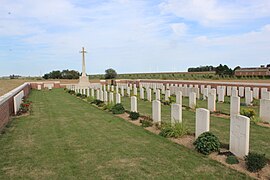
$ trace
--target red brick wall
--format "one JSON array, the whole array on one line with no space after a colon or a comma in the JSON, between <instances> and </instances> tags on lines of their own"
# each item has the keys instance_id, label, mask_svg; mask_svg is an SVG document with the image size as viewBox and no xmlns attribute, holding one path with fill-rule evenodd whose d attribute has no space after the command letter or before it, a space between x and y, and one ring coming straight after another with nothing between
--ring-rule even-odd
<instances>
[{"instance_id":1,"label":"red brick wall","mask_svg":"<svg viewBox=\"0 0 270 180\"><path fill-rule=\"evenodd\" d=\"M0 105L0 129L1 131L3 127L8 123L10 115L9 107L9 103L8 101Z\"/></svg>"},{"instance_id":2,"label":"red brick wall","mask_svg":"<svg viewBox=\"0 0 270 180\"><path fill-rule=\"evenodd\" d=\"M54 87L52 88L61 88L60 83L54 83Z\"/></svg>"},{"instance_id":3,"label":"red brick wall","mask_svg":"<svg viewBox=\"0 0 270 180\"><path fill-rule=\"evenodd\" d=\"M1 104L0 105L0 129L1 131L4 127L9 121L11 116L14 115L14 100L13 100L15 95L16 95L22 90L24 91L24 95L27 97L29 94L31 89L30 85L26 85L26 86L10 97L4 102Z\"/></svg>"}]
</instances>

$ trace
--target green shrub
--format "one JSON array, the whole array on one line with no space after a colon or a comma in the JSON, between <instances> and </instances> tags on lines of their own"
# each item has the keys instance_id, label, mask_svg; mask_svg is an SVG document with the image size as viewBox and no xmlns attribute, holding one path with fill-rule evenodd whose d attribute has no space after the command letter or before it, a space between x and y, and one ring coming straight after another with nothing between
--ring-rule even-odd
<instances>
[{"instance_id":1,"label":"green shrub","mask_svg":"<svg viewBox=\"0 0 270 180\"><path fill-rule=\"evenodd\" d=\"M26 99L24 98L26 97L23 97L22 102L20 106L19 111L18 110L17 115L20 115L26 113L30 110L30 107L32 102Z\"/></svg>"},{"instance_id":2,"label":"green shrub","mask_svg":"<svg viewBox=\"0 0 270 180\"><path fill-rule=\"evenodd\" d=\"M140 126L145 127L149 127L153 125L153 122L149 120L142 120L140 121L142 125Z\"/></svg>"},{"instance_id":3,"label":"green shrub","mask_svg":"<svg viewBox=\"0 0 270 180\"><path fill-rule=\"evenodd\" d=\"M207 155L211 153L211 152L215 152L219 150L220 146L220 144L219 140L213 133L209 132L204 132L198 137L194 143L195 147L196 150L201 153Z\"/></svg>"},{"instance_id":4,"label":"green shrub","mask_svg":"<svg viewBox=\"0 0 270 180\"><path fill-rule=\"evenodd\" d=\"M75 94L75 91L73 90L68 90L67 92L70 94Z\"/></svg>"},{"instance_id":5,"label":"green shrub","mask_svg":"<svg viewBox=\"0 0 270 180\"><path fill-rule=\"evenodd\" d=\"M256 116L252 118L250 118L250 119L252 123L257 124L262 121L260 117L256 117Z\"/></svg>"},{"instance_id":6,"label":"green shrub","mask_svg":"<svg viewBox=\"0 0 270 180\"><path fill-rule=\"evenodd\" d=\"M240 106L247 106L246 103L242 102L241 101Z\"/></svg>"},{"instance_id":7,"label":"green shrub","mask_svg":"<svg viewBox=\"0 0 270 180\"><path fill-rule=\"evenodd\" d=\"M139 118L140 114L137 112L130 112L129 118L130 116L131 120L137 120Z\"/></svg>"},{"instance_id":8,"label":"green shrub","mask_svg":"<svg viewBox=\"0 0 270 180\"><path fill-rule=\"evenodd\" d=\"M162 101L163 105L170 105L171 103L171 102L167 100L168 101Z\"/></svg>"},{"instance_id":9,"label":"green shrub","mask_svg":"<svg viewBox=\"0 0 270 180\"><path fill-rule=\"evenodd\" d=\"M266 160L265 154L251 153L249 153L245 158L246 166L248 171L253 172L257 172L263 168L267 163L267 158Z\"/></svg>"},{"instance_id":10,"label":"green shrub","mask_svg":"<svg viewBox=\"0 0 270 180\"><path fill-rule=\"evenodd\" d=\"M82 93L81 98L83 98L83 99L87 98L87 96L83 94Z\"/></svg>"},{"instance_id":11,"label":"green shrub","mask_svg":"<svg viewBox=\"0 0 270 180\"><path fill-rule=\"evenodd\" d=\"M112 113L115 114L122 114L126 111L125 110L122 104L120 103L115 104L112 108Z\"/></svg>"},{"instance_id":12,"label":"green shrub","mask_svg":"<svg viewBox=\"0 0 270 180\"><path fill-rule=\"evenodd\" d=\"M181 137L184 135L188 134L188 130L187 126L183 123L177 123L174 125L172 125L168 123L164 123L164 125L163 123L160 130L162 131L158 134L164 137L172 137L176 138Z\"/></svg>"},{"instance_id":13,"label":"green shrub","mask_svg":"<svg viewBox=\"0 0 270 180\"><path fill-rule=\"evenodd\" d=\"M95 99L91 96L89 96L88 98L87 96L87 101L91 103L93 103Z\"/></svg>"},{"instance_id":14,"label":"green shrub","mask_svg":"<svg viewBox=\"0 0 270 180\"><path fill-rule=\"evenodd\" d=\"M246 116L250 118L253 118L256 114L255 110L253 109L242 109L240 113L242 115Z\"/></svg>"},{"instance_id":15,"label":"green shrub","mask_svg":"<svg viewBox=\"0 0 270 180\"><path fill-rule=\"evenodd\" d=\"M92 104L94 104L98 106L99 107L103 107L105 105L103 101L95 99L96 100L92 101Z\"/></svg>"},{"instance_id":16,"label":"green shrub","mask_svg":"<svg viewBox=\"0 0 270 180\"><path fill-rule=\"evenodd\" d=\"M171 97L173 96L175 95L173 95L170 97L169 98L170 105L171 103L175 103L175 98Z\"/></svg>"},{"instance_id":17,"label":"green shrub","mask_svg":"<svg viewBox=\"0 0 270 180\"><path fill-rule=\"evenodd\" d=\"M239 162L239 160L233 155L229 155L228 157L227 155L226 162L226 163L231 164L238 164Z\"/></svg>"},{"instance_id":18,"label":"green shrub","mask_svg":"<svg viewBox=\"0 0 270 180\"><path fill-rule=\"evenodd\" d=\"M80 97L81 95L81 93L77 93L76 96Z\"/></svg>"},{"instance_id":19,"label":"green shrub","mask_svg":"<svg viewBox=\"0 0 270 180\"><path fill-rule=\"evenodd\" d=\"M150 116L143 116L141 120L140 119L140 123L142 123L142 127L149 127L153 125L153 122Z\"/></svg>"},{"instance_id":20,"label":"green shrub","mask_svg":"<svg viewBox=\"0 0 270 180\"><path fill-rule=\"evenodd\" d=\"M104 107L103 105L103 110L105 110L112 111L113 105L112 103L110 103L106 104Z\"/></svg>"}]
</instances>

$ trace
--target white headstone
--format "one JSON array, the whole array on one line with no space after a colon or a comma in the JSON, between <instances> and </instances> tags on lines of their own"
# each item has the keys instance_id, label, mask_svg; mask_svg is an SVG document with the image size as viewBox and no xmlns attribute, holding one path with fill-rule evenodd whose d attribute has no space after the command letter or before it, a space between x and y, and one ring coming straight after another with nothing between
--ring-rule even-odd
<instances>
[{"instance_id":1,"label":"white headstone","mask_svg":"<svg viewBox=\"0 0 270 180\"><path fill-rule=\"evenodd\" d=\"M195 137L198 138L202 133L207 132L209 131L210 127L210 111L206 109L202 108L197 108L196 111L196 124Z\"/></svg>"},{"instance_id":2,"label":"white headstone","mask_svg":"<svg viewBox=\"0 0 270 180\"><path fill-rule=\"evenodd\" d=\"M260 102L260 117L262 120L262 121L270 123L270 99L261 99Z\"/></svg>"},{"instance_id":3,"label":"white headstone","mask_svg":"<svg viewBox=\"0 0 270 180\"><path fill-rule=\"evenodd\" d=\"M160 101L156 100L155 99L152 103L152 118L154 123L159 123L160 125L161 121L161 105Z\"/></svg>"},{"instance_id":4,"label":"white headstone","mask_svg":"<svg viewBox=\"0 0 270 180\"><path fill-rule=\"evenodd\" d=\"M183 92L179 91L177 92L176 93L176 104L178 104L182 105L182 93Z\"/></svg>"},{"instance_id":5,"label":"white headstone","mask_svg":"<svg viewBox=\"0 0 270 180\"><path fill-rule=\"evenodd\" d=\"M195 109L196 105L196 93L192 92L190 92L189 97L189 107L193 109Z\"/></svg>"},{"instance_id":6,"label":"white headstone","mask_svg":"<svg viewBox=\"0 0 270 180\"><path fill-rule=\"evenodd\" d=\"M242 158L247 155L248 155L249 149L249 142L250 124L250 119L247 117L240 115L233 115L235 116L231 116L230 125L230 152L231 152L236 156L240 158Z\"/></svg>"},{"instance_id":7,"label":"white headstone","mask_svg":"<svg viewBox=\"0 0 270 180\"><path fill-rule=\"evenodd\" d=\"M94 99L95 93L94 89L91 89L91 97L93 97Z\"/></svg>"},{"instance_id":8,"label":"white headstone","mask_svg":"<svg viewBox=\"0 0 270 180\"><path fill-rule=\"evenodd\" d=\"M156 92L155 96L156 94L156 100L161 100L160 95L160 89L157 89Z\"/></svg>"},{"instance_id":9,"label":"white headstone","mask_svg":"<svg viewBox=\"0 0 270 180\"><path fill-rule=\"evenodd\" d=\"M137 97L136 96L132 96L131 99L131 112L137 112Z\"/></svg>"},{"instance_id":10,"label":"white headstone","mask_svg":"<svg viewBox=\"0 0 270 180\"><path fill-rule=\"evenodd\" d=\"M14 103L14 113L17 114L20 108L21 103L22 105L22 100L24 96L24 91L23 90L21 91L16 95L15 95L13 99Z\"/></svg>"},{"instance_id":11,"label":"white headstone","mask_svg":"<svg viewBox=\"0 0 270 180\"><path fill-rule=\"evenodd\" d=\"M119 93L117 93L116 96L116 104L121 103L121 97Z\"/></svg>"},{"instance_id":12,"label":"white headstone","mask_svg":"<svg viewBox=\"0 0 270 180\"><path fill-rule=\"evenodd\" d=\"M171 123L173 124L177 123L181 123L182 121L182 106L179 104L172 104L171 107Z\"/></svg>"},{"instance_id":13,"label":"white headstone","mask_svg":"<svg viewBox=\"0 0 270 180\"><path fill-rule=\"evenodd\" d=\"M232 89L232 95L230 96L238 97L238 90L236 89Z\"/></svg>"},{"instance_id":14,"label":"white headstone","mask_svg":"<svg viewBox=\"0 0 270 180\"><path fill-rule=\"evenodd\" d=\"M109 95L109 103L114 103L114 96L113 92L110 92Z\"/></svg>"},{"instance_id":15,"label":"white headstone","mask_svg":"<svg viewBox=\"0 0 270 180\"><path fill-rule=\"evenodd\" d=\"M244 87L239 87L239 95L240 97L244 97L244 89L245 91Z\"/></svg>"},{"instance_id":16,"label":"white headstone","mask_svg":"<svg viewBox=\"0 0 270 180\"><path fill-rule=\"evenodd\" d=\"M100 88L100 100L103 101L104 101L104 94L102 90Z\"/></svg>"},{"instance_id":17,"label":"white headstone","mask_svg":"<svg viewBox=\"0 0 270 180\"><path fill-rule=\"evenodd\" d=\"M140 99L144 99L144 88L140 88Z\"/></svg>"},{"instance_id":18,"label":"white headstone","mask_svg":"<svg viewBox=\"0 0 270 180\"><path fill-rule=\"evenodd\" d=\"M91 96L90 95L90 89L89 88L85 89L87 90L87 97Z\"/></svg>"},{"instance_id":19,"label":"white headstone","mask_svg":"<svg viewBox=\"0 0 270 180\"><path fill-rule=\"evenodd\" d=\"M163 94L165 94L165 87L166 86L162 85L161 92Z\"/></svg>"},{"instance_id":20,"label":"white headstone","mask_svg":"<svg viewBox=\"0 0 270 180\"><path fill-rule=\"evenodd\" d=\"M133 93L136 97L137 95L137 87L135 85L133 88Z\"/></svg>"},{"instance_id":21,"label":"white headstone","mask_svg":"<svg viewBox=\"0 0 270 180\"><path fill-rule=\"evenodd\" d=\"M215 89L211 89L210 93L208 95L208 110L210 110L212 112L216 111L216 90Z\"/></svg>"},{"instance_id":22,"label":"white headstone","mask_svg":"<svg viewBox=\"0 0 270 180\"><path fill-rule=\"evenodd\" d=\"M231 96L230 101L230 116L237 115L241 114L240 113L240 97Z\"/></svg>"},{"instance_id":23,"label":"white headstone","mask_svg":"<svg viewBox=\"0 0 270 180\"><path fill-rule=\"evenodd\" d=\"M232 94L232 87L231 86L227 86L227 96L231 96Z\"/></svg>"},{"instance_id":24,"label":"white headstone","mask_svg":"<svg viewBox=\"0 0 270 180\"><path fill-rule=\"evenodd\" d=\"M254 87L253 90L253 98L255 99L259 99L259 88L258 87Z\"/></svg>"},{"instance_id":25,"label":"white headstone","mask_svg":"<svg viewBox=\"0 0 270 180\"><path fill-rule=\"evenodd\" d=\"M121 88L121 96L124 96L125 95L124 91L124 87L122 85Z\"/></svg>"},{"instance_id":26,"label":"white headstone","mask_svg":"<svg viewBox=\"0 0 270 180\"><path fill-rule=\"evenodd\" d=\"M106 91L104 91L104 102L108 102L108 92Z\"/></svg>"},{"instance_id":27,"label":"white headstone","mask_svg":"<svg viewBox=\"0 0 270 180\"><path fill-rule=\"evenodd\" d=\"M130 98L130 87L127 87L127 94Z\"/></svg>"},{"instance_id":28,"label":"white headstone","mask_svg":"<svg viewBox=\"0 0 270 180\"><path fill-rule=\"evenodd\" d=\"M261 99L270 99L270 92L266 91L263 91L261 97Z\"/></svg>"},{"instance_id":29,"label":"white headstone","mask_svg":"<svg viewBox=\"0 0 270 180\"><path fill-rule=\"evenodd\" d=\"M220 102L224 102L225 91L226 90L222 88L219 90L218 97L218 101Z\"/></svg>"},{"instance_id":30,"label":"white headstone","mask_svg":"<svg viewBox=\"0 0 270 180\"><path fill-rule=\"evenodd\" d=\"M251 105L253 100L253 92L251 90L247 90L246 92L245 90L245 101L246 105Z\"/></svg>"},{"instance_id":31,"label":"white headstone","mask_svg":"<svg viewBox=\"0 0 270 180\"><path fill-rule=\"evenodd\" d=\"M99 89L97 90L96 91L96 99L99 100L100 100L100 93Z\"/></svg>"},{"instance_id":32,"label":"white headstone","mask_svg":"<svg viewBox=\"0 0 270 180\"><path fill-rule=\"evenodd\" d=\"M169 101L170 94L170 90L166 90L165 95L165 101Z\"/></svg>"},{"instance_id":33,"label":"white headstone","mask_svg":"<svg viewBox=\"0 0 270 180\"><path fill-rule=\"evenodd\" d=\"M203 95L203 99L206 100L208 96L209 92L208 93L208 88L204 88Z\"/></svg>"},{"instance_id":34,"label":"white headstone","mask_svg":"<svg viewBox=\"0 0 270 180\"><path fill-rule=\"evenodd\" d=\"M147 91L147 99L150 103L152 100L152 90L149 88Z\"/></svg>"}]
</instances>

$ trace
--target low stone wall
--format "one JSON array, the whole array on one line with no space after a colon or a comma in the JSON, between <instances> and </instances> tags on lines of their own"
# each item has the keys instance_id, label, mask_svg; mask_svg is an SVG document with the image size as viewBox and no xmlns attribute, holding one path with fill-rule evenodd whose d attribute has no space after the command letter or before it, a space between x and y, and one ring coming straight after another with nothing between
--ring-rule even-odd
<instances>
[{"instance_id":1,"label":"low stone wall","mask_svg":"<svg viewBox=\"0 0 270 180\"><path fill-rule=\"evenodd\" d=\"M19 92L23 90L26 97L29 95L30 91L31 88L30 83L24 83L24 84L12 90L4 95L0 97L0 130L2 130L5 125L9 122L11 116L14 115L14 96L16 96Z\"/></svg>"}]
</instances>

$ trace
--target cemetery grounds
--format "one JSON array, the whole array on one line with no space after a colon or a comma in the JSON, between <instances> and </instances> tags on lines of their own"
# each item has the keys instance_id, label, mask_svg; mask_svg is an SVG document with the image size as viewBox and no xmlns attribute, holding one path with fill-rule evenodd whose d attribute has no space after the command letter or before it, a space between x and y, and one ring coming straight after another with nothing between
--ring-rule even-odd
<instances>
[{"instance_id":1,"label":"cemetery grounds","mask_svg":"<svg viewBox=\"0 0 270 180\"><path fill-rule=\"evenodd\" d=\"M29 99L33 102L30 116L14 118L1 134L0 139L0 179L127 179L131 178L138 179L235 179L249 179L250 177L228 168L221 164L207 157L187 148L132 124L105 111L101 110L86 102L67 93L62 89L53 89L52 91L44 90L40 91L32 90ZM252 126L251 143L257 143L251 145L251 149L259 150L260 148L269 156L269 151L263 150L263 147L269 147L269 142L265 138L267 135L262 127ZM216 131L225 129L227 119L220 119L211 117L211 129ZM150 110L150 102L139 100L138 104L139 112L147 114ZM188 111L183 111L183 119L186 119L192 130L192 125L194 121L192 112ZM162 110L164 119L168 116L166 112L169 111L169 107L162 106ZM123 104L128 108L129 104L128 97L123 98ZM221 126L212 126L216 122L221 121ZM259 134L255 134L259 128L262 128ZM227 136L220 140L226 141ZM258 142L253 142L255 138ZM258 148L253 146L258 144Z\"/></svg>"}]
</instances>

